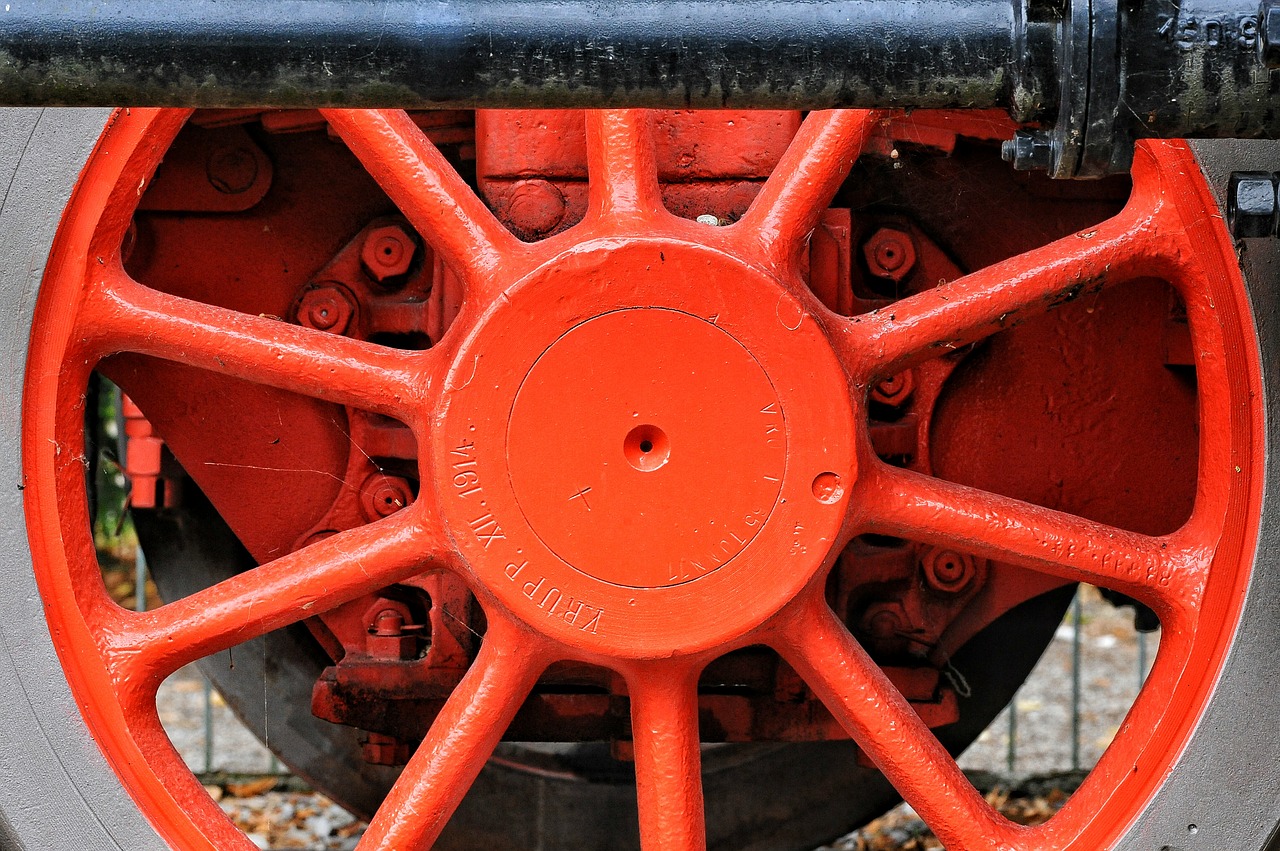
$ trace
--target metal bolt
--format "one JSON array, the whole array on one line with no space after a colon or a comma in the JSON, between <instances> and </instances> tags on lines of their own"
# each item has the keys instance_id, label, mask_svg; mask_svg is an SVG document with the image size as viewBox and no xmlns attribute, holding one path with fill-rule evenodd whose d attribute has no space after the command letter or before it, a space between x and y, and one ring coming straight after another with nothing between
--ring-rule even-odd
<instances>
[{"instance_id":1,"label":"metal bolt","mask_svg":"<svg viewBox=\"0 0 1280 851\"><path fill-rule=\"evenodd\" d=\"M868 239L863 248L865 258L870 272L877 277L886 278L895 282L899 282L906 278L914 268L917 258L913 240L909 233L893 228L880 228Z\"/></svg>"},{"instance_id":2,"label":"metal bolt","mask_svg":"<svg viewBox=\"0 0 1280 851\"><path fill-rule=\"evenodd\" d=\"M211 153L206 163L206 175L211 185L224 194L241 194L251 189L257 180L259 172L259 163L253 152L243 147L225 147L216 149Z\"/></svg>"},{"instance_id":3,"label":"metal bolt","mask_svg":"<svg viewBox=\"0 0 1280 851\"><path fill-rule=\"evenodd\" d=\"M1230 176L1228 194L1228 223L1232 235L1239 238L1272 236L1276 234L1279 205L1277 199L1277 179L1275 175L1262 172L1235 172Z\"/></svg>"},{"instance_id":4,"label":"metal bolt","mask_svg":"<svg viewBox=\"0 0 1280 851\"><path fill-rule=\"evenodd\" d=\"M977 563L973 556L952 550L939 548L931 548L926 551L921 560L921 567L927 583L934 589L947 593L958 593L968 588L978 574Z\"/></svg>"},{"instance_id":5,"label":"metal bolt","mask_svg":"<svg viewBox=\"0 0 1280 851\"><path fill-rule=\"evenodd\" d=\"M368 274L379 283L384 283L390 279L404 275L408 272L417 248L414 238L398 225L389 225L370 229L366 235L361 249L361 260Z\"/></svg>"},{"instance_id":6,"label":"metal bolt","mask_svg":"<svg viewBox=\"0 0 1280 851\"><path fill-rule=\"evenodd\" d=\"M896 638L904 631L908 619L900 602L894 601L874 604L868 607L861 620L861 628L864 633L881 642L888 641Z\"/></svg>"},{"instance_id":7,"label":"metal bolt","mask_svg":"<svg viewBox=\"0 0 1280 851\"><path fill-rule=\"evenodd\" d=\"M508 215L512 222L518 229L531 235L538 236L549 233L561 224L567 212L566 200L560 189L548 181L539 179L521 180L513 186Z\"/></svg>"},{"instance_id":8,"label":"metal bolt","mask_svg":"<svg viewBox=\"0 0 1280 851\"><path fill-rule=\"evenodd\" d=\"M714 227L718 227L720 224L719 218L713 214L703 214L696 217L698 223Z\"/></svg>"},{"instance_id":9,"label":"metal bolt","mask_svg":"<svg viewBox=\"0 0 1280 851\"><path fill-rule=\"evenodd\" d=\"M404 616L400 611L393 609L387 609L380 612L374 620L373 634L380 637L399 637L403 634L405 622Z\"/></svg>"},{"instance_id":10,"label":"metal bolt","mask_svg":"<svg viewBox=\"0 0 1280 851\"><path fill-rule=\"evenodd\" d=\"M404 478L377 473L367 478L361 489L361 504L367 520L372 521L386 517L405 507L413 501L413 492L408 482Z\"/></svg>"},{"instance_id":11,"label":"metal bolt","mask_svg":"<svg viewBox=\"0 0 1280 851\"><path fill-rule=\"evenodd\" d=\"M914 390L914 378L911 370L906 370L895 375L879 380L872 390L870 398L880 403L893 406L899 406L906 402Z\"/></svg>"},{"instance_id":12,"label":"metal bolt","mask_svg":"<svg viewBox=\"0 0 1280 851\"><path fill-rule=\"evenodd\" d=\"M1004 160L1011 163L1016 170L1025 171L1036 169L1041 170L1048 170L1053 165L1054 148L1052 135L1046 131L1026 131L1020 130L1015 133L1014 138L1003 143L1001 153Z\"/></svg>"},{"instance_id":13,"label":"metal bolt","mask_svg":"<svg viewBox=\"0 0 1280 851\"><path fill-rule=\"evenodd\" d=\"M901 624L896 615L891 612L882 610L876 613L868 622L868 632L875 637L880 639L891 638L901 630Z\"/></svg>"},{"instance_id":14,"label":"metal bolt","mask_svg":"<svg viewBox=\"0 0 1280 851\"><path fill-rule=\"evenodd\" d=\"M393 661L403 661L415 658L417 654L417 638L422 628L412 622L410 612L406 605L386 598L379 598L365 611L364 622L367 626L366 652L374 659Z\"/></svg>"},{"instance_id":15,"label":"metal bolt","mask_svg":"<svg viewBox=\"0 0 1280 851\"><path fill-rule=\"evenodd\" d=\"M350 325L355 312L355 302L345 289L337 286L320 286L309 290L304 294L299 304L296 315L298 323L304 326L336 334L344 334Z\"/></svg>"}]
</instances>

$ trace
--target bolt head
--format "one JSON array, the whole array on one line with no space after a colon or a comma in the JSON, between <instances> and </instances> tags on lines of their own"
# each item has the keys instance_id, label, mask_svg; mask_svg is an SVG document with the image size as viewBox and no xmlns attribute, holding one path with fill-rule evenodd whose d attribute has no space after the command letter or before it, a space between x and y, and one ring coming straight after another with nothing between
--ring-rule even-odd
<instances>
[{"instance_id":1,"label":"bolt head","mask_svg":"<svg viewBox=\"0 0 1280 851\"><path fill-rule=\"evenodd\" d=\"M368 478L361 489L361 505L367 519L373 521L390 515L409 505L413 500L412 489L407 481L399 477L376 473Z\"/></svg>"},{"instance_id":2,"label":"bolt head","mask_svg":"<svg viewBox=\"0 0 1280 851\"><path fill-rule=\"evenodd\" d=\"M870 605L862 616L860 625L862 632L877 642L887 642L895 640L906 627L909 619L900 601L886 601Z\"/></svg>"},{"instance_id":3,"label":"bolt head","mask_svg":"<svg viewBox=\"0 0 1280 851\"><path fill-rule=\"evenodd\" d=\"M362 247L361 254L362 264L370 276L379 283L384 283L390 279L405 275L409 270L417 249L416 241L404 229L397 225L389 225L370 229L366 235Z\"/></svg>"},{"instance_id":4,"label":"bolt head","mask_svg":"<svg viewBox=\"0 0 1280 851\"><path fill-rule=\"evenodd\" d=\"M871 275L897 282L904 280L912 271L917 261L917 256L912 237L904 231L888 227L877 230L863 246L864 256Z\"/></svg>"},{"instance_id":5,"label":"bolt head","mask_svg":"<svg viewBox=\"0 0 1280 851\"><path fill-rule=\"evenodd\" d=\"M395 609L385 609L376 616L373 628L374 635L386 637L398 637L402 635L405 622L404 614Z\"/></svg>"},{"instance_id":6,"label":"bolt head","mask_svg":"<svg viewBox=\"0 0 1280 851\"><path fill-rule=\"evenodd\" d=\"M921 567L927 583L936 590L949 594L959 593L969 588L979 577L979 561L971 555L947 549L937 548L930 548L924 554L921 560Z\"/></svg>"},{"instance_id":7,"label":"bolt head","mask_svg":"<svg viewBox=\"0 0 1280 851\"><path fill-rule=\"evenodd\" d=\"M253 152L243 147L224 147L216 149L210 154L206 164L206 175L211 185L221 193L233 195L244 193L253 187L259 177L259 163Z\"/></svg>"},{"instance_id":8,"label":"bolt head","mask_svg":"<svg viewBox=\"0 0 1280 851\"><path fill-rule=\"evenodd\" d=\"M1277 199L1276 176L1261 172L1238 172L1231 175L1228 193L1228 222L1232 235L1238 238L1259 237L1275 235L1280 207Z\"/></svg>"},{"instance_id":9,"label":"bolt head","mask_svg":"<svg viewBox=\"0 0 1280 851\"><path fill-rule=\"evenodd\" d=\"M882 611L869 619L868 630L876 639L887 639L896 635L901 626L896 616L892 612Z\"/></svg>"},{"instance_id":10,"label":"bolt head","mask_svg":"<svg viewBox=\"0 0 1280 851\"><path fill-rule=\"evenodd\" d=\"M555 230L564 220L567 210L566 199L561 190L549 181L538 179L518 181L513 187L507 216L516 228L531 236L542 236Z\"/></svg>"},{"instance_id":11,"label":"bolt head","mask_svg":"<svg viewBox=\"0 0 1280 851\"><path fill-rule=\"evenodd\" d=\"M355 313L355 304L353 299L344 289L334 286L321 286L308 290L300 300L296 315L298 323L304 326L336 334L343 334L348 330Z\"/></svg>"},{"instance_id":12,"label":"bolt head","mask_svg":"<svg viewBox=\"0 0 1280 851\"><path fill-rule=\"evenodd\" d=\"M910 369L881 380L874 387L871 394L872 399L883 404L894 406L900 406L909 398L914 390L914 378Z\"/></svg>"}]
</instances>

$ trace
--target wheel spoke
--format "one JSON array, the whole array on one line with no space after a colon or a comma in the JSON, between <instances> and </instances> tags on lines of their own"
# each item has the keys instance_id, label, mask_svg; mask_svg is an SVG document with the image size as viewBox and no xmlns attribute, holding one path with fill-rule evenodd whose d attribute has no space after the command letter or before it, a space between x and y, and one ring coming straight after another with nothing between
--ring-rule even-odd
<instances>
[{"instance_id":1,"label":"wheel spoke","mask_svg":"<svg viewBox=\"0 0 1280 851\"><path fill-rule=\"evenodd\" d=\"M435 358L430 354L406 353L260 316L255 316L178 297L143 286L119 270L89 288L82 310L82 325L97 357L125 351L148 355L326 400L383 414L411 423L416 421L429 387L429 367Z\"/></svg>"},{"instance_id":2,"label":"wheel spoke","mask_svg":"<svg viewBox=\"0 0 1280 851\"><path fill-rule=\"evenodd\" d=\"M432 724L430 730L379 809L359 845L360 851L417 851L431 846L482 768L549 660L541 645L501 618L490 620L479 654Z\"/></svg>"},{"instance_id":3,"label":"wheel spoke","mask_svg":"<svg viewBox=\"0 0 1280 851\"><path fill-rule=\"evenodd\" d=\"M783 626L775 648L806 682L844 728L948 848L989 848L1022 847L1015 838L1026 830L1002 818L970 784L959 767L905 699L819 597L801 599Z\"/></svg>"},{"instance_id":4,"label":"wheel spoke","mask_svg":"<svg viewBox=\"0 0 1280 851\"><path fill-rule=\"evenodd\" d=\"M1091 296L1108 284L1134 278L1159 266L1154 235L1155 216L1149 212L1131 209L1089 231L1072 235L1026 253L908 297L882 309L845 320L833 335L833 344L841 352L856 383L861 385L969 344L1080 297Z\"/></svg>"},{"instance_id":5,"label":"wheel spoke","mask_svg":"<svg viewBox=\"0 0 1280 851\"><path fill-rule=\"evenodd\" d=\"M830 110L810 113L782 158L738 226L759 244L767 258L777 267L786 268L795 266L821 216L862 151L882 113L868 110Z\"/></svg>"},{"instance_id":6,"label":"wheel spoke","mask_svg":"<svg viewBox=\"0 0 1280 851\"><path fill-rule=\"evenodd\" d=\"M706 848L700 756L696 670L681 670L675 673L665 668L660 671L646 671L629 682L642 849L646 851L695 851Z\"/></svg>"},{"instance_id":7,"label":"wheel spoke","mask_svg":"<svg viewBox=\"0 0 1280 851\"><path fill-rule=\"evenodd\" d=\"M859 491L855 496L867 530L940 546L952 546L975 555L1012 563L1070 580L1085 582L1120 591L1146 603L1163 616L1194 608L1202 596L1212 549L1187 543L1185 532L1163 537L1146 536L1062 512L878 463L860 474Z\"/></svg>"},{"instance_id":8,"label":"wheel spoke","mask_svg":"<svg viewBox=\"0 0 1280 851\"><path fill-rule=\"evenodd\" d=\"M447 160L404 111L323 109L324 117L410 222L462 281L470 294L497 295L505 280L514 280L521 275L528 250L498 221Z\"/></svg>"},{"instance_id":9,"label":"wheel spoke","mask_svg":"<svg viewBox=\"0 0 1280 851\"><path fill-rule=\"evenodd\" d=\"M104 630L105 654L116 664L118 677L142 674L156 682L189 663L335 607L350 600L405 579L449 558L444 530L423 523L420 510L411 507L384 520L335 535L146 613L119 612L114 629Z\"/></svg>"},{"instance_id":10,"label":"wheel spoke","mask_svg":"<svg viewBox=\"0 0 1280 851\"><path fill-rule=\"evenodd\" d=\"M623 219L645 218L660 214L664 209L658 181L650 111L641 109L622 110L591 110L587 112L586 127L589 178L589 216L598 221L614 224Z\"/></svg>"}]
</instances>

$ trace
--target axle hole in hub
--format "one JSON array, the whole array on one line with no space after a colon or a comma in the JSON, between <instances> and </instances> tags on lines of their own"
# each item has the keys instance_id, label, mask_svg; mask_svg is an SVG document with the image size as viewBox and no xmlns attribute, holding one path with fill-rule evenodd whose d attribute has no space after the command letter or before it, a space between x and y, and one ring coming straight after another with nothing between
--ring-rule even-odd
<instances>
[{"instance_id":1,"label":"axle hole in hub","mask_svg":"<svg viewBox=\"0 0 1280 851\"><path fill-rule=\"evenodd\" d=\"M623 448L625 457L635 469L645 472L654 471L666 464L669 458L670 448L669 440L665 432L656 426L646 424L635 427L626 435Z\"/></svg>"}]
</instances>

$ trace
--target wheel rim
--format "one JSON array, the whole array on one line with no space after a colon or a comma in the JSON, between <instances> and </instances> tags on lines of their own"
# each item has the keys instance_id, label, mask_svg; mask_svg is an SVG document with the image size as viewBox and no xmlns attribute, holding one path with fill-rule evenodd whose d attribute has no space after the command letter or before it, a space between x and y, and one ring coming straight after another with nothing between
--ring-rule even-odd
<instances>
[{"instance_id":1,"label":"wheel rim","mask_svg":"<svg viewBox=\"0 0 1280 851\"><path fill-rule=\"evenodd\" d=\"M249 847L185 767L160 727L153 697L162 679L184 664L425 570L450 569L466 581L485 609L489 627L480 653L378 813L361 848L424 848L437 835L545 665L562 657L605 664L623 675L630 691L643 844L648 848L703 847L695 680L703 662L736 647L763 642L782 654L949 847L1097 848L1121 833L1149 799L1204 708L1238 616L1260 496L1259 365L1243 286L1208 192L1185 144L1143 145L1134 163L1134 194L1122 214L1090 230L899 302L893 310L846 319L821 309L799 279L804 243L873 128L874 113L813 113L743 220L720 229L679 219L663 211L643 111L594 112L587 123L591 197L586 222L533 245L511 237L403 114L330 111L326 118L405 215L465 282L464 314L440 345L424 353L399 352L187 301L132 283L121 269L120 246L142 189L187 117L182 112L134 111L116 116L67 208L40 298L23 405L27 513L35 567L60 656L96 739L149 819L178 847ZM145 615L122 611L105 595L92 552L82 470L83 388L96 361L119 350L144 353L393 416L411 426L423 446L422 477L435 491L388 518L318 543ZM861 415L868 388L943 349L973 342L1072 297L1145 274L1169 280L1185 302L1197 359L1201 431L1196 505L1188 523L1167 537L1144 536L887 466L872 452ZM1116 742L1059 815L1038 829L1014 826L993 811L828 607L822 593L825 568L853 534L896 535L1123 591L1155 609L1166 631L1155 667ZM729 528L716 540L686 532L709 516L690 509L666 542L725 548L666 577L610 573L598 551L554 538L562 506L545 497L578 472L507 460L506 446L544 443L580 421L536 379L537 365L604 356L619 336L639 347L653 333L686 338L741 389L742 413L676 435L692 408L656 413L574 435L634 473L640 504L666 498L655 473L688 490L717 458L695 448L719 427L743 434L746 471L780 471L776 490L748 475L743 529ZM563 385L597 401L608 398L609 381ZM575 490L585 510L590 481Z\"/></svg>"}]
</instances>

